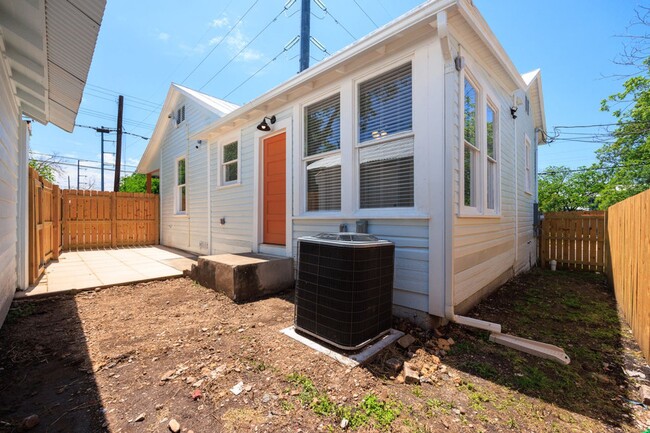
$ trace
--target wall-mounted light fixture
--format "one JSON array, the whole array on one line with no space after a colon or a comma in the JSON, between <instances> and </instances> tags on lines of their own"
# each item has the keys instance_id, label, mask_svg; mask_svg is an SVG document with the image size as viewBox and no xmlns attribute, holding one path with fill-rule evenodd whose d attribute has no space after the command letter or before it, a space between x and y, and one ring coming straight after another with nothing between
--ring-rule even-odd
<instances>
[{"instance_id":1,"label":"wall-mounted light fixture","mask_svg":"<svg viewBox=\"0 0 650 433\"><path fill-rule=\"evenodd\" d=\"M201 146L203 142L202 140L197 140L197 143L195 147L197 149L199 149L200 145Z\"/></svg>"},{"instance_id":2,"label":"wall-mounted light fixture","mask_svg":"<svg viewBox=\"0 0 650 433\"><path fill-rule=\"evenodd\" d=\"M269 116L271 117L265 116L258 126L257 127L258 130L263 131L270 131L271 129L270 125L265 121L268 119L272 125L276 122L276 118L275 115Z\"/></svg>"},{"instance_id":3,"label":"wall-mounted light fixture","mask_svg":"<svg viewBox=\"0 0 650 433\"><path fill-rule=\"evenodd\" d=\"M464 67L465 63L465 58L459 55L455 57L454 60L455 69L460 72Z\"/></svg>"},{"instance_id":4,"label":"wall-mounted light fixture","mask_svg":"<svg viewBox=\"0 0 650 433\"><path fill-rule=\"evenodd\" d=\"M517 113L518 108L517 106L514 106L510 107L510 110L512 118L515 119L517 118L516 111Z\"/></svg>"}]
</instances>

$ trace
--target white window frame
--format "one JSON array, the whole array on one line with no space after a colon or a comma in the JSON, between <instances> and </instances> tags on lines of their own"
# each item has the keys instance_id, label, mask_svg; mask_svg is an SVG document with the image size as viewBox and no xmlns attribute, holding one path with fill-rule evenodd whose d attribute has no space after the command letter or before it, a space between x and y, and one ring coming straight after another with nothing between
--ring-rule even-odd
<instances>
[{"instance_id":1,"label":"white window frame","mask_svg":"<svg viewBox=\"0 0 650 433\"><path fill-rule=\"evenodd\" d=\"M524 168L525 174L525 193L532 195L532 184L533 182L531 165L531 152L532 148L531 141L527 134L525 134L524 143L525 154L524 158L525 158Z\"/></svg>"},{"instance_id":2,"label":"white window frame","mask_svg":"<svg viewBox=\"0 0 650 433\"><path fill-rule=\"evenodd\" d=\"M466 67L463 71L460 81L459 99L460 123L461 129L460 133L459 154L460 167L459 172L459 217L484 217L499 218L501 214L501 163L500 122L500 107L495 103L497 99ZM494 209L487 209L488 193L488 159L493 159L488 156L487 145L487 110L488 104L494 112L495 132L494 130L496 172L494 205ZM465 121L465 114L464 105L465 93L464 88L466 79L476 90L476 146L466 142L464 129ZM476 170L474 180L476 191L475 206L465 206L465 179L464 172L465 168L464 155L466 146L470 146L475 153Z\"/></svg>"},{"instance_id":3,"label":"white window frame","mask_svg":"<svg viewBox=\"0 0 650 433\"><path fill-rule=\"evenodd\" d=\"M326 215L338 215L342 213L343 203L343 188L344 184L343 173L343 159L342 155L343 141L343 118L341 115L343 101L341 88L337 87L325 93L323 93L300 104L299 108L301 129L300 130L300 155L302 179L301 184L302 194L301 192L302 201L300 209L302 214L311 215L323 214ZM305 113L307 108L312 105L336 95L339 94L340 114L340 144L339 149L308 156L306 155L305 140L305 134L307 126L305 122ZM341 208L338 210L308 210L308 179L307 164L311 162L333 156L338 154L341 155Z\"/></svg>"},{"instance_id":4,"label":"white window frame","mask_svg":"<svg viewBox=\"0 0 650 433\"><path fill-rule=\"evenodd\" d=\"M493 103L494 99L487 94L485 104L483 105L485 112L485 187L485 215L497 216L500 215L501 202L500 198L501 194L501 184L500 131L500 111L496 103ZM494 114L494 158L490 157L487 147L487 106L491 108ZM495 165L494 194L494 209L488 208L488 187L489 189L488 179L489 165L492 161Z\"/></svg>"},{"instance_id":5,"label":"white window frame","mask_svg":"<svg viewBox=\"0 0 650 433\"><path fill-rule=\"evenodd\" d=\"M227 187L241 184L241 140L237 137L232 137L231 139L223 140L219 143L219 177L218 175L219 183L219 187ZM237 159L231 161L225 162L224 152L225 146L236 143L237 151ZM226 173L226 165L230 165L237 162L237 179L232 181L226 181L225 177Z\"/></svg>"},{"instance_id":6,"label":"white window frame","mask_svg":"<svg viewBox=\"0 0 650 433\"><path fill-rule=\"evenodd\" d=\"M187 216L188 202L187 177L188 170L187 159L188 158L184 155L175 159L175 166L174 171L175 175L174 180L174 206L175 214L181 216ZM179 171L178 169L180 160L184 160L185 168L184 178L185 184L178 184L179 178ZM181 200L183 196L181 193L181 188L185 188L185 210L181 210Z\"/></svg>"},{"instance_id":7,"label":"white window frame","mask_svg":"<svg viewBox=\"0 0 650 433\"><path fill-rule=\"evenodd\" d=\"M415 153L415 120L416 114L414 90L416 61L413 53L407 56L401 57L353 80L353 91L352 95L353 111L353 128L352 133L353 137L354 173L354 208L356 213L362 215L372 215L376 214L387 215L392 214L399 215L412 213L417 208L416 197L416 184L415 162L413 168L413 206L407 207L396 207L362 208L360 191L361 185L360 152L363 148L400 140L407 138L411 138L413 142L413 149ZM359 98L361 85L366 82L407 64L411 63L412 120L411 129L364 141L360 141L360 124L359 120L360 114Z\"/></svg>"}]
</instances>

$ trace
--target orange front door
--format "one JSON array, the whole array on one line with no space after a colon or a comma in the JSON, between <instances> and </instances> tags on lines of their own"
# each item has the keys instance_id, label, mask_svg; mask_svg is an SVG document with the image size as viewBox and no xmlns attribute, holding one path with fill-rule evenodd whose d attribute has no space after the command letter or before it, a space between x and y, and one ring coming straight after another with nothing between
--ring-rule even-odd
<instances>
[{"instance_id":1,"label":"orange front door","mask_svg":"<svg viewBox=\"0 0 650 433\"><path fill-rule=\"evenodd\" d=\"M263 141L264 181L263 188L264 200L264 229L263 242L266 244L285 245L286 239L286 133L282 133L269 138Z\"/></svg>"}]
</instances>

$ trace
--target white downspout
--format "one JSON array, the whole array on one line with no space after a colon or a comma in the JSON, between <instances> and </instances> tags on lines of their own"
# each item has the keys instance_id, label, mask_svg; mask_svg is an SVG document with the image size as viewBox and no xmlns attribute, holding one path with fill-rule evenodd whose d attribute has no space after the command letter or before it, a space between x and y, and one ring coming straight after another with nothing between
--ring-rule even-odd
<instances>
[{"instance_id":1,"label":"white downspout","mask_svg":"<svg viewBox=\"0 0 650 433\"><path fill-rule=\"evenodd\" d=\"M519 223L518 218L518 197L519 193L518 188L519 171L518 154L517 120L513 118L514 126L514 159L515 163L514 169L515 191L514 203L515 207L514 232L514 248L513 271L513 276L516 272L518 255L518 227ZM513 107L517 107L517 97L516 90L513 94Z\"/></svg>"},{"instance_id":2,"label":"white downspout","mask_svg":"<svg viewBox=\"0 0 650 433\"><path fill-rule=\"evenodd\" d=\"M212 255L212 208L211 193L212 189L211 176L211 160L210 141L205 139L206 152L207 158L207 184L208 186L207 191L208 213L207 223L208 243L208 255Z\"/></svg>"}]
</instances>

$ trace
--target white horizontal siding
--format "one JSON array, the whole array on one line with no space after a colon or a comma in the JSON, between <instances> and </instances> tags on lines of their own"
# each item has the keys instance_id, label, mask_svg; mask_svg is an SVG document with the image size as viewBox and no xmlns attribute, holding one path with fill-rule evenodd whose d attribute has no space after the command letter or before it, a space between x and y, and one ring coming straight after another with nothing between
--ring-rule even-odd
<instances>
[{"instance_id":1,"label":"white horizontal siding","mask_svg":"<svg viewBox=\"0 0 650 433\"><path fill-rule=\"evenodd\" d=\"M369 219L368 224L368 232L382 239L389 240L395 244L395 260L393 304L421 311L428 304L429 284L429 245L428 220L420 220L398 219L393 220L381 219ZM324 232L339 232L339 224L346 224L349 231L354 231L356 224L355 220L309 219L296 219L293 224L293 231L294 255L297 255L297 238L303 236L311 236Z\"/></svg>"},{"instance_id":2,"label":"white horizontal siding","mask_svg":"<svg viewBox=\"0 0 650 433\"><path fill-rule=\"evenodd\" d=\"M17 206L19 138L20 113L15 105L15 101L9 80L4 59L0 59L0 212L0 325L3 323L13 298L17 285Z\"/></svg>"},{"instance_id":3,"label":"white horizontal siding","mask_svg":"<svg viewBox=\"0 0 650 433\"><path fill-rule=\"evenodd\" d=\"M185 121L176 127L174 119L170 119L161 146L160 200L161 204L161 244L201 254L208 254L208 191L207 144L201 144L197 150L197 142L189 139L190 135L203 128L216 119L216 115L183 95L178 96L174 109L185 104ZM187 211L186 215L175 215L176 162L179 157L186 157L186 181Z\"/></svg>"},{"instance_id":4,"label":"white horizontal siding","mask_svg":"<svg viewBox=\"0 0 650 433\"><path fill-rule=\"evenodd\" d=\"M533 197L525 192L525 175L524 132L533 140L532 122L521 106L517 114L515 138L515 121L511 117L512 96L495 82L488 73L474 62L468 62L474 65L470 71L482 87L489 89L489 95L496 98L495 103L499 111L500 175L501 179L500 192L500 216L495 218L472 218L459 216L462 194L460 189L461 163L463 148L460 134L462 130L460 124L461 112L455 113L447 125L455 130L454 146L456 150L454 159L453 182L454 192L453 269L454 304L458 305L491 284L505 273L516 273L527 269L536 260L532 226ZM450 102L453 107L462 107L461 95L459 91L454 91ZM515 257L515 231L518 235L517 257ZM456 78L455 89L459 90L462 83ZM515 153L515 142L518 147Z\"/></svg>"}]
</instances>

